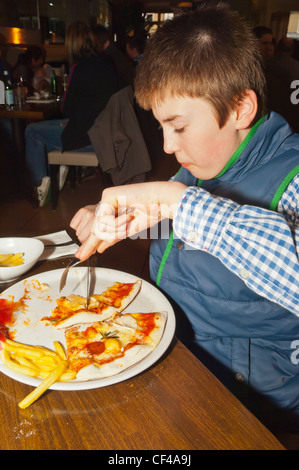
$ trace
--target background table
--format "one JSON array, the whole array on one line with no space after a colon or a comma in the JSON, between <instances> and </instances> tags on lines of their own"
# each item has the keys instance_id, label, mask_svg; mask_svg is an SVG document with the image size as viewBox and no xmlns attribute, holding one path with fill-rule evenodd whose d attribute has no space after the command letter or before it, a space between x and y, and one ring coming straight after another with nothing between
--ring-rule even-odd
<instances>
[{"instance_id":1,"label":"background table","mask_svg":"<svg viewBox=\"0 0 299 470\"><path fill-rule=\"evenodd\" d=\"M50 118L60 112L60 103L57 101L53 101L51 102L46 102L26 103L21 107L15 106L11 109L4 107L0 107L0 118L22 119L37 120L41 120Z\"/></svg>"}]
</instances>

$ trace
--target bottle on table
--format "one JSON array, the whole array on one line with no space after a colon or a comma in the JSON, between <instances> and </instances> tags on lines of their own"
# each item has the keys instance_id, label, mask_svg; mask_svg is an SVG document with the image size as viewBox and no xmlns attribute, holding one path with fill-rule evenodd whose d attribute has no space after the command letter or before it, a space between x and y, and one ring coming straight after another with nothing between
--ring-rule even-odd
<instances>
[{"instance_id":1,"label":"bottle on table","mask_svg":"<svg viewBox=\"0 0 299 470\"><path fill-rule=\"evenodd\" d=\"M4 70L3 74L4 78L5 96L5 103L8 108L12 108L14 104L14 98L13 87L9 74L8 70Z\"/></svg>"},{"instance_id":2,"label":"bottle on table","mask_svg":"<svg viewBox=\"0 0 299 470\"><path fill-rule=\"evenodd\" d=\"M52 71L51 84L52 94L55 95L57 94L57 83L56 76L54 68Z\"/></svg>"},{"instance_id":3,"label":"bottle on table","mask_svg":"<svg viewBox=\"0 0 299 470\"><path fill-rule=\"evenodd\" d=\"M67 75L65 72L63 75L63 81L62 85L63 91L63 95L66 92L67 88L68 80Z\"/></svg>"},{"instance_id":4,"label":"bottle on table","mask_svg":"<svg viewBox=\"0 0 299 470\"><path fill-rule=\"evenodd\" d=\"M19 79L16 84L15 93L15 104L19 106L20 107L22 107L25 102L26 96L26 90L24 84L24 80L22 76L20 76Z\"/></svg>"}]
</instances>

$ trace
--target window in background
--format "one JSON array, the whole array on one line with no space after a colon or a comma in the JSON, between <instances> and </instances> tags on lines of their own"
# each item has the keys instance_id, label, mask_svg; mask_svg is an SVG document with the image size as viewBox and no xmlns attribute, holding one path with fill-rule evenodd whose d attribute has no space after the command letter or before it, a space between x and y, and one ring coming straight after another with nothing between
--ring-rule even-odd
<instances>
[{"instance_id":1,"label":"window in background","mask_svg":"<svg viewBox=\"0 0 299 470\"><path fill-rule=\"evenodd\" d=\"M0 28L19 28L28 31L41 31L42 42L56 43L60 43L64 42L66 27L73 21L80 19L94 25L98 23L109 26L109 5L107 0L51 0L0 0Z\"/></svg>"},{"instance_id":2,"label":"window in background","mask_svg":"<svg viewBox=\"0 0 299 470\"><path fill-rule=\"evenodd\" d=\"M145 19L148 26L148 30L150 35L154 34L158 27L159 28L167 19L172 19L174 15L174 13L170 12L149 12L145 14Z\"/></svg>"},{"instance_id":3,"label":"window in background","mask_svg":"<svg viewBox=\"0 0 299 470\"><path fill-rule=\"evenodd\" d=\"M291 11L290 14L288 25L287 33L287 37L299 40L299 11Z\"/></svg>"}]
</instances>

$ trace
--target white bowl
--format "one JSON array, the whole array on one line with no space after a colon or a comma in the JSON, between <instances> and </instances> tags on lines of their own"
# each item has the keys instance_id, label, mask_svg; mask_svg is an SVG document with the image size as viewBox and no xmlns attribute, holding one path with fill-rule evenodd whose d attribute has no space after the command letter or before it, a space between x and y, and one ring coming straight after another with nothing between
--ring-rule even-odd
<instances>
[{"instance_id":1,"label":"white bowl","mask_svg":"<svg viewBox=\"0 0 299 470\"><path fill-rule=\"evenodd\" d=\"M18 266L8 267L0 267L0 283L12 281L16 279L21 276L32 268L38 260L44 250L44 245L42 241L33 238L15 237L9 237L5 238L0 238L0 254L19 253L24 253L23 260L24 258L24 263Z\"/></svg>"}]
</instances>

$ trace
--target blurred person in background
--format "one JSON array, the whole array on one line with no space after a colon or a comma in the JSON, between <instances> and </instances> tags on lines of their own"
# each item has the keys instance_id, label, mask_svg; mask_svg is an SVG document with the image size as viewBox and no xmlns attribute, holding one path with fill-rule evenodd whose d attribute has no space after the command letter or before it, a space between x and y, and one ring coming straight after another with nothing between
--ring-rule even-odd
<instances>
[{"instance_id":1,"label":"blurred person in background","mask_svg":"<svg viewBox=\"0 0 299 470\"><path fill-rule=\"evenodd\" d=\"M259 41L259 45L261 53L264 59L265 60L266 60L273 56L275 51L275 41L272 30L269 28L265 26L258 26L253 29L253 31L255 35Z\"/></svg>"},{"instance_id":2,"label":"blurred person in background","mask_svg":"<svg viewBox=\"0 0 299 470\"><path fill-rule=\"evenodd\" d=\"M34 76L32 81L33 89L37 91L37 92L46 91L50 92L52 89L51 85L52 73L53 69L50 65L45 63L34 72Z\"/></svg>"},{"instance_id":3,"label":"blurred person in background","mask_svg":"<svg viewBox=\"0 0 299 470\"><path fill-rule=\"evenodd\" d=\"M45 63L46 57L46 51L42 46L32 45L27 48L25 52L19 55L17 62L12 71L12 78L15 83L19 81L21 76L25 87L26 86L28 95L32 95L36 91L49 88L51 81L52 68L47 64Z\"/></svg>"},{"instance_id":4,"label":"blurred person in background","mask_svg":"<svg viewBox=\"0 0 299 470\"><path fill-rule=\"evenodd\" d=\"M132 57L129 58L127 54L123 53L112 40L109 31L102 25L95 25L92 29L97 44L98 52L100 53L104 52L104 54L112 59L115 68L121 82L125 86L132 86L134 89L134 80L136 72L136 63L133 62ZM157 120L155 119L151 110L145 110L140 107L134 97L134 110L148 150L153 164L159 164L164 155L162 130ZM144 49L144 42L140 46L139 52ZM133 56L140 54L136 49L134 55L132 50ZM132 49L134 44L131 39L130 42Z\"/></svg>"},{"instance_id":5,"label":"blurred person in background","mask_svg":"<svg viewBox=\"0 0 299 470\"><path fill-rule=\"evenodd\" d=\"M142 57L145 46L145 42L144 40L134 36L127 38L126 45L126 53L128 57L132 60L134 65L137 66Z\"/></svg>"},{"instance_id":6,"label":"blurred person in background","mask_svg":"<svg viewBox=\"0 0 299 470\"><path fill-rule=\"evenodd\" d=\"M103 54L98 53L93 35L90 26L83 22L77 21L68 26L66 37L66 45L69 57L70 72L67 89L62 102L63 119L36 122L28 125L25 132L26 152L26 164L30 179L30 183L41 207L49 201L50 179L48 175L47 153L55 149L60 149L64 151L94 151L87 133L97 116L105 107L109 99L119 88L119 81L111 61ZM68 168L61 165L59 175L59 189L61 189L66 179Z\"/></svg>"},{"instance_id":7,"label":"blurred person in background","mask_svg":"<svg viewBox=\"0 0 299 470\"><path fill-rule=\"evenodd\" d=\"M95 39L98 51L100 54L103 53L112 60L115 68L120 79L126 86L133 85L135 74L135 70L134 66L130 60L126 56L114 43L111 39L109 31L105 27L101 25L95 25L92 29Z\"/></svg>"}]
</instances>

